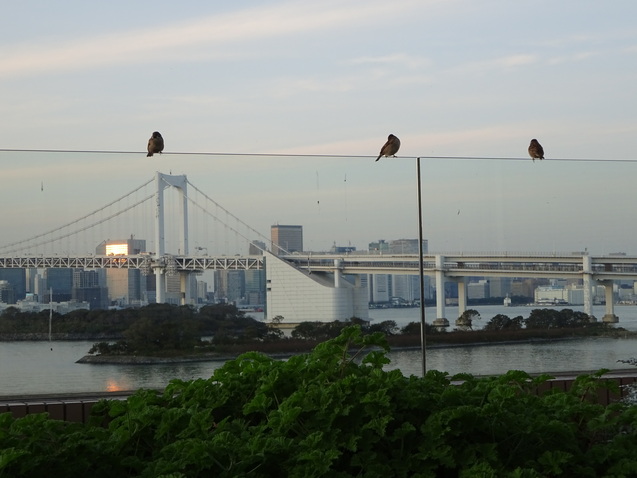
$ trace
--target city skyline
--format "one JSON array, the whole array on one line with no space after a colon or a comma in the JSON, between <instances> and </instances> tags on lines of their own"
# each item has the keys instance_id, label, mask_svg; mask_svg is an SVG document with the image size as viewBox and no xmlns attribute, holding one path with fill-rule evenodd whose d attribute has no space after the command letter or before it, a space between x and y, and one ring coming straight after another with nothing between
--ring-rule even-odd
<instances>
[{"instance_id":1,"label":"city skyline","mask_svg":"<svg viewBox=\"0 0 637 478\"><path fill-rule=\"evenodd\" d=\"M267 237L270 224L304 224L305 248L325 251L333 244L361 246L380 237L417 237L416 157L422 157L424 234L432 251L589 251L595 255L620 251L637 254L632 238L637 232L633 204L637 95L633 88L637 65L637 34L632 23L637 4L624 0L607 4L590 1L491 2L479 5L468 0L387 2L352 0L303 4L288 1L167 4L116 1L102 5L65 0L55 6L38 0L27 0L6 10L0 36L0 99L2 103L0 161L5 181L0 200L6 206L1 244L37 235L85 214L140 184L156 171L187 175L202 190ZM398 157L375 159L390 132L402 140ZM146 158L146 142L153 131L159 131L165 139L165 153ZM545 160L533 162L526 151L532 137L544 146ZM70 152L15 152L10 150L65 150Z\"/></svg>"}]
</instances>

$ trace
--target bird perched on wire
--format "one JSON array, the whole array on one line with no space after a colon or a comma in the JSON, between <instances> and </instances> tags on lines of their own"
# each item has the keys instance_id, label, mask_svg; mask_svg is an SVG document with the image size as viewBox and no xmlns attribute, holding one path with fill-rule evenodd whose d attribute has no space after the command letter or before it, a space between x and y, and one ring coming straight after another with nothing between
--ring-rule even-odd
<instances>
[{"instance_id":1,"label":"bird perched on wire","mask_svg":"<svg viewBox=\"0 0 637 478\"><path fill-rule=\"evenodd\" d=\"M399 138L392 134L390 134L387 141L380 150L380 154L376 160L377 161L383 156L387 157L391 156L395 156L399 149L401 144Z\"/></svg>"},{"instance_id":2,"label":"bird perched on wire","mask_svg":"<svg viewBox=\"0 0 637 478\"><path fill-rule=\"evenodd\" d=\"M155 153L162 153L164 146L164 142L163 138L158 131L153 132L151 137L148 141L148 145L147 148L148 152L147 157L151 157Z\"/></svg>"},{"instance_id":3,"label":"bird perched on wire","mask_svg":"<svg viewBox=\"0 0 637 478\"><path fill-rule=\"evenodd\" d=\"M538 139L532 139L528 148L528 152L533 161L537 158L541 160L544 159L544 152L543 148L537 140Z\"/></svg>"}]
</instances>

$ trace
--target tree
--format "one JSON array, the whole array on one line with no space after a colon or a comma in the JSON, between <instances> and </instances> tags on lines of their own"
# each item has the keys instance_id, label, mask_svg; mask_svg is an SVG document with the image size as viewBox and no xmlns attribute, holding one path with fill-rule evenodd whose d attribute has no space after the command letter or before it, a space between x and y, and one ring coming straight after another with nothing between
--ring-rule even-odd
<instances>
[{"instance_id":1,"label":"tree","mask_svg":"<svg viewBox=\"0 0 637 478\"><path fill-rule=\"evenodd\" d=\"M385 335L394 335L399 330L395 321L393 320L387 320L376 324L371 324L368 329L370 333L379 332L383 333Z\"/></svg>"},{"instance_id":2,"label":"tree","mask_svg":"<svg viewBox=\"0 0 637 478\"><path fill-rule=\"evenodd\" d=\"M548 309L536 309L532 310L528 317L525 321L525 325L527 329L547 329L557 327L558 322L557 318L558 314L558 311L552 309Z\"/></svg>"},{"instance_id":3,"label":"tree","mask_svg":"<svg viewBox=\"0 0 637 478\"><path fill-rule=\"evenodd\" d=\"M177 317L154 317L146 316L141 318L128 328L124 333L124 338L129 350L137 352L150 352L162 350L187 350L192 349L200 340L199 325L193 318L185 319Z\"/></svg>"},{"instance_id":4,"label":"tree","mask_svg":"<svg viewBox=\"0 0 637 478\"><path fill-rule=\"evenodd\" d=\"M339 321L327 322L311 321L313 322L302 322L291 332L291 336L294 338L306 340L316 340L321 341L330 339L338 336L344 327L348 326L348 323Z\"/></svg>"},{"instance_id":5,"label":"tree","mask_svg":"<svg viewBox=\"0 0 637 478\"><path fill-rule=\"evenodd\" d=\"M473 320L481 319L479 312L473 309L469 309L464 311L456 321L456 325L461 326L459 327L465 328L472 329L472 324Z\"/></svg>"},{"instance_id":6,"label":"tree","mask_svg":"<svg viewBox=\"0 0 637 478\"><path fill-rule=\"evenodd\" d=\"M518 316L512 319L505 315L501 314L497 314L490 320L485 324L484 330L489 331L512 330L520 330L522 327L523 320L522 316Z\"/></svg>"},{"instance_id":7,"label":"tree","mask_svg":"<svg viewBox=\"0 0 637 478\"><path fill-rule=\"evenodd\" d=\"M401 333L407 335L419 335L421 332L421 326L420 322L411 322L406 325L400 330ZM430 325L432 324L425 323L425 333L428 335L434 333L445 333L444 329L438 330L440 328Z\"/></svg>"}]
</instances>

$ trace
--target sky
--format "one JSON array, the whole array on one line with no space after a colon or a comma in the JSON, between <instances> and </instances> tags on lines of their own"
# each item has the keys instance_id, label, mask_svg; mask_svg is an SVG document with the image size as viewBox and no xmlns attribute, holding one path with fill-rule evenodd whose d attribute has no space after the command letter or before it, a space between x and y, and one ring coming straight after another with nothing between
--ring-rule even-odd
<instances>
[{"instance_id":1,"label":"sky","mask_svg":"<svg viewBox=\"0 0 637 478\"><path fill-rule=\"evenodd\" d=\"M637 253L634 180L637 169L637 30L635 1L578 1L364 0L203 2L135 1L88 2L63 0L56 2L24 0L4 9L0 22L0 149L37 150L110 151L114 153L71 152L67 153L1 151L3 219L0 245L39 234L97 209L151 179L157 172L186 175L192 184L266 237L272 224L303 224L305 249L320 251L337 244L366 249L370 241L418 237L416 157L421 157L423 231L431 252L546 252ZM154 130L163 133L166 153L230 153L213 155L167 154L145 157L146 142ZM401 138L401 147L396 158L375 159L390 132ZM531 137L543 144L546 160L532 162L526 151Z\"/></svg>"}]
</instances>

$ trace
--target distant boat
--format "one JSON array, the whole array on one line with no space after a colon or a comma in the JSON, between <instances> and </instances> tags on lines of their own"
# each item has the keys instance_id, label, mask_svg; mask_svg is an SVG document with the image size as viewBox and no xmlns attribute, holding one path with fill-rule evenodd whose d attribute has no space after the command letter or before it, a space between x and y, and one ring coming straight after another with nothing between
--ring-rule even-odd
<instances>
[{"instance_id":1,"label":"distant boat","mask_svg":"<svg viewBox=\"0 0 637 478\"><path fill-rule=\"evenodd\" d=\"M504 298L503 303L504 307L508 307L511 306L511 302L512 302L510 298L507 293L507 296Z\"/></svg>"}]
</instances>

